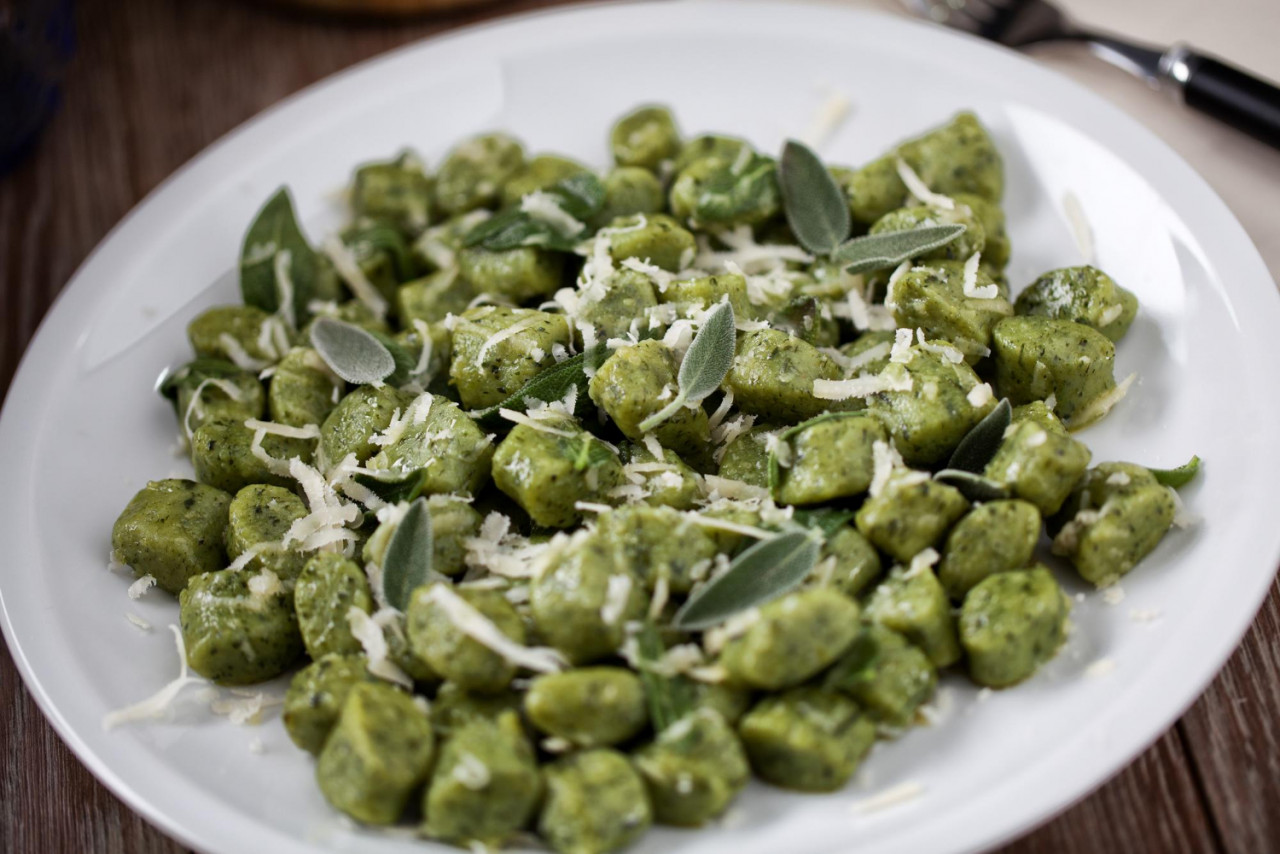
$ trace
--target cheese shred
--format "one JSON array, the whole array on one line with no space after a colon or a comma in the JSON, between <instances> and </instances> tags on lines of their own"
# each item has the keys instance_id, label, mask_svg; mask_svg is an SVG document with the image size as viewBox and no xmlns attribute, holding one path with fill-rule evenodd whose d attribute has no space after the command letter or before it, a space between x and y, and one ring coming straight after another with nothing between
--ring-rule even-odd
<instances>
[{"instance_id":1,"label":"cheese shred","mask_svg":"<svg viewBox=\"0 0 1280 854\"><path fill-rule=\"evenodd\" d=\"M125 723L158 719L164 716L183 689L189 685L208 684L202 677L190 676L188 666L183 638L179 627L172 624L168 626L173 635L180 667L180 675L153 695L139 702L110 713L103 718L102 725L104 730L110 730Z\"/></svg>"},{"instance_id":2,"label":"cheese shred","mask_svg":"<svg viewBox=\"0 0 1280 854\"><path fill-rule=\"evenodd\" d=\"M548 647L527 647L514 641L505 634L490 620L445 584L437 584L432 586L422 595L439 607L450 621L464 634L495 652L512 664L540 673L558 672L568 667L568 662L558 650Z\"/></svg>"}]
</instances>

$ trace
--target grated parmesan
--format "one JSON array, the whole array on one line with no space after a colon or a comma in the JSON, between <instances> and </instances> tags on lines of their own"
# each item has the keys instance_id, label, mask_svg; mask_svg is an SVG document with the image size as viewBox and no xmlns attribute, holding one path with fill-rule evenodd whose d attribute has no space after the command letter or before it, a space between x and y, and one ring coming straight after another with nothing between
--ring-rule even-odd
<instances>
[{"instance_id":1,"label":"grated parmesan","mask_svg":"<svg viewBox=\"0 0 1280 854\"><path fill-rule=\"evenodd\" d=\"M463 751L457 758L457 762L451 772L452 778L466 788L475 791L482 790L488 786L491 781L491 774L489 768L480 758L469 752Z\"/></svg>"},{"instance_id":2,"label":"grated parmesan","mask_svg":"<svg viewBox=\"0 0 1280 854\"><path fill-rule=\"evenodd\" d=\"M306 498L310 512L292 523L281 543L286 548L295 542L303 552L326 549L339 543L349 544L355 542L356 534L347 527L356 523L361 517L360 509L353 504L342 500L333 486L314 468L302 462L301 458L295 457L289 461L288 472L300 485Z\"/></svg>"},{"instance_id":3,"label":"grated parmesan","mask_svg":"<svg viewBox=\"0 0 1280 854\"><path fill-rule=\"evenodd\" d=\"M954 210L956 206L954 200L947 196L933 193L919 176L902 158L898 157L896 161L896 168L899 176L912 196L919 200L922 204L943 210Z\"/></svg>"},{"instance_id":4,"label":"grated parmesan","mask_svg":"<svg viewBox=\"0 0 1280 854\"><path fill-rule=\"evenodd\" d=\"M852 107L849 98L840 92L832 91L819 106L808 127L800 137L801 141L816 149L822 148L847 119Z\"/></svg>"},{"instance_id":5,"label":"grated parmesan","mask_svg":"<svg viewBox=\"0 0 1280 854\"><path fill-rule=\"evenodd\" d=\"M717 655L729 641L742 636L760 619L760 610L756 606L728 617L722 625L707 630L704 635L703 642L708 654Z\"/></svg>"},{"instance_id":6,"label":"grated parmesan","mask_svg":"<svg viewBox=\"0 0 1280 854\"><path fill-rule=\"evenodd\" d=\"M1131 609L1129 613L1130 620L1136 623L1152 623L1159 620L1163 616L1163 612L1159 609L1151 608L1153 609Z\"/></svg>"},{"instance_id":7,"label":"grated parmesan","mask_svg":"<svg viewBox=\"0 0 1280 854\"><path fill-rule=\"evenodd\" d=\"M292 254L290 250L282 250L275 253L273 261L273 270L277 291L277 310L276 314L290 330L297 330L297 322L294 306L294 287L291 274L292 260Z\"/></svg>"},{"instance_id":8,"label":"grated parmesan","mask_svg":"<svg viewBox=\"0 0 1280 854\"><path fill-rule=\"evenodd\" d=\"M510 533L510 518L494 510L485 519L477 536L464 541L466 563L471 569L485 571L507 578L529 578L537 574L539 558L550 548L550 543L533 543L518 533Z\"/></svg>"},{"instance_id":9,"label":"grated parmesan","mask_svg":"<svg viewBox=\"0 0 1280 854\"><path fill-rule=\"evenodd\" d=\"M909 567L904 574L903 578L909 578L926 572L936 565L940 559L940 555L935 549L928 547L913 556L909 563Z\"/></svg>"},{"instance_id":10,"label":"grated parmesan","mask_svg":"<svg viewBox=\"0 0 1280 854\"><path fill-rule=\"evenodd\" d=\"M911 348L913 339L913 331L908 328L896 329L895 337L890 353L890 361L895 363L904 364L909 363L913 355Z\"/></svg>"},{"instance_id":11,"label":"grated parmesan","mask_svg":"<svg viewBox=\"0 0 1280 854\"><path fill-rule=\"evenodd\" d=\"M331 235L324 242L322 246L324 253L329 257L338 273L348 286L356 298L361 302L378 318L385 318L389 306L375 286L367 279L354 255L336 235Z\"/></svg>"},{"instance_id":12,"label":"grated parmesan","mask_svg":"<svg viewBox=\"0 0 1280 854\"><path fill-rule=\"evenodd\" d=\"M966 397L971 406L975 408L981 408L985 406L994 399L994 393L991 387L988 383L981 383L971 388Z\"/></svg>"},{"instance_id":13,"label":"grated parmesan","mask_svg":"<svg viewBox=\"0 0 1280 854\"><path fill-rule=\"evenodd\" d=\"M698 235L698 251L692 262L693 266L699 269L717 272L723 269L740 275L775 271L789 261L807 265L813 262L814 257L797 245L759 244L755 240L749 225L740 225L720 232L717 236L718 240L728 247L728 251L718 251L711 248L710 241L704 236ZM731 269L729 265L737 266L737 270ZM758 303L756 299L750 299L754 303ZM751 285L749 281L749 299Z\"/></svg>"},{"instance_id":14,"label":"grated parmesan","mask_svg":"<svg viewBox=\"0 0 1280 854\"><path fill-rule=\"evenodd\" d=\"M549 434L566 438L577 438L580 434L570 431L551 426L545 419L540 419L523 412L500 407L498 411L499 417L519 425L523 425L535 430Z\"/></svg>"},{"instance_id":15,"label":"grated parmesan","mask_svg":"<svg viewBox=\"0 0 1280 854\"><path fill-rule=\"evenodd\" d=\"M413 681L399 666L389 659L389 647L382 628L369 614L355 606L350 606L345 617L352 634L361 645L367 659L367 669L369 673L386 681L412 689Z\"/></svg>"},{"instance_id":16,"label":"grated parmesan","mask_svg":"<svg viewBox=\"0 0 1280 854\"><path fill-rule=\"evenodd\" d=\"M422 424L429 415L435 397L429 392L423 392L407 406L402 416L399 408L394 410L391 420L385 430L372 436L369 440L372 444L385 448L394 444L400 440L408 427Z\"/></svg>"},{"instance_id":17,"label":"grated parmesan","mask_svg":"<svg viewBox=\"0 0 1280 854\"><path fill-rule=\"evenodd\" d=\"M769 433L764 435L766 440L766 453L774 457L780 467L787 468L791 467L793 463L793 451L791 446L788 442L782 441L778 433Z\"/></svg>"},{"instance_id":18,"label":"grated parmesan","mask_svg":"<svg viewBox=\"0 0 1280 854\"><path fill-rule=\"evenodd\" d=\"M616 625L623 615L632 590L632 577L628 574L623 573L611 575L608 580L604 602L600 610L601 621L608 626Z\"/></svg>"},{"instance_id":19,"label":"grated parmesan","mask_svg":"<svg viewBox=\"0 0 1280 854\"><path fill-rule=\"evenodd\" d=\"M133 600L137 600L147 593L150 589L156 585L157 580L152 574L145 574L130 585L127 591L129 598Z\"/></svg>"},{"instance_id":20,"label":"grated parmesan","mask_svg":"<svg viewBox=\"0 0 1280 854\"><path fill-rule=\"evenodd\" d=\"M422 343L422 348L417 362L411 373L414 378L424 378L428 371L433 353L433 341L428 324L420 318L413 318L412 327L417 334Z\"/></svg>"},{"instance_id":21,"label":"grated parmesan","mask_svg":"<svg viewBox=\"0 0 1280 854\"><path fill-rule=\"evenodd\" d=\"M670 590L669 579L666 573L660 573L655 581L650 601L648 612L649 619L655 621L659 619L669 600Z\"/></svg>"},{"instance_id":22,"label":"grated parmesan","mask_svg":"<svg viewBox=\"0 0 1280 854\"><path fill-rule=\"evenodd\" d=\"M873 375L865 375L843 380L815 380L813 386L813 397L824 400L844 400L852 398L861 398L884 392L910 392L914 386L911 376L904 372L893 377L884 373Z\"/></svg>"},{"instance_id":23,"label":"grated parmesan","mask_svg":"<svg viewBox=\"0 0 1280 854\"><path fill-rule=\"evenodd\" d=\"M263 569L248 579L247 583L250 599L259 609L270 599L286 594L286 589L275 572L269 569Z\"/></svg>"},{"instance_id":24,"label":"grated parmesan","mask_svg":"<svg viewBox=\"0 0 1280 854\"><path fill-rule=\"evenodd\" d=\"M263 710L273 706L283 705L283 697L272 697L261 692L243 691L230 698L215 699L209 706L215 714L227 716L233 725L255 725L261 722Z\"/></svg>"},{"instance_id":25,"label":"grated parmesan","mask_svg":"<svg viewBox=\"0 0 1280 854\"><path fill-rule=\"evenodd\" d=\"M911 260L907 260L894 269L889 278L886 287L885 306L891 309L896 309L896 300L894 297L895 288L898 282L909 272L913 269Z\"/></svg>"},{"instance_id":26,"label":"grated parmesan","mask_svg":"<svg viewBox=\"0 0 1280 854\"><path fill-rule=\"evenodd\" d=\"M505 634L491 621L446 585L437 584L417 594L419 598L424 598L440 607L446 617L464 634L495 652L512 664L537 672L546 673L558 672L569 665L559 651L549 647L527 647L514 641Z\"/></svg>"},{"instance_id":27,"label":"grated parmesan","mask_svg":"<svg viewBox=\"0 0 1280 854\"><path fill-rule=\"evenodd\" d=\"M739 414L739 415L720 424L716 429L711 431L711 437L716 446L713 456L717 464L721 461L729 445L740 436L750 431L755 421L755 415Z\"/></svg>"},{"instance_id":28,"label":"grated parmesan","mask_svg":"<svg viewBox=\"0 0 1280 854\"><path fill-rule=\"evenodd\" d=\"M1081 409L1074 413L1068 421L1068 426L1073 427L1077 425L1088 425L1106 416L1125 396L1137 377L1137 373L1131 373L1113 389L1092 400Z\"/></svg>"},{"instance_id":29,"label":"grated parmesan","mask_svg":"<svg viewBox=\"0 0 1280 854\"><path fill-rule=\"evenodd\" d=\"M1100 511L1082 509L1068 522L1062 527L1052 541L1051 550L1054 555L1067 556L1074 554L1078 547L1080 534L1097 521L1101 515Z\"/></svg>"},{"instance_id":30,"label":"grated parmesan","mask_svg":"<svg viewBox=\"0 0 1280 854\"><path fill-rule=\"evenodd\" d=\"M984 300L997 300L1000 296L999 287L994 283L979 287L977 283L981 252L976 252L966 260L963 270L963 292L966 297Z\"/></svg>"},{"instance_id":31,"label":"grated parmesan","mask_svg":"<svg viewBox=\"0 0 1280 854\"><path fill-rule=\"evenodd\" d=\"M721 401L708 420L708 427L713 431L720 427L730 411L735 398L732 389L726 391ZM662 458L662 453L654 453L654 457ZM645 436L646 444L650 437ZM653 453L652 447L649 452ZM655 444L658 440L654 439Z\"/></svg>"},{"instance_id":32,"label":"grated parmesan","mask_svg":"<svg viewBox=\"0 0 1280 854\"><path fill-rule=\"evenodd\" d=\"M544 191L538 190L527 194L520 201L519 209L535 220L546 224L559 233L562 237L573 238L585 230L586 225L562 209L560 198Z\"/></svg>"},{"instance_id":33,"label":"grated parmesan","mask_svg":"<svg viewBox=\"0 0 1280 854\"><path fill-rule=\"evenodd\" d=\"M1199 521L1199 517L1186 509L1185 505L1176 489L1172 487L1166 487L1173 501L1175 508L1175 513L1172 524L1180 529L1186 529L1192 526Z\"/></svg>"},{"instance_id":34,"label":"grated parmesan","mask_svg":"<svg viewBox=\"0 0 1280 854\"><path fill-rule=\"evenodd\" d=\"M227 380L219 378L206 378L198 384L191 397L182 419L182 426L185 439L189 442L194 432L190 425L192 414L202 417L204 413L204 407L202 395L205 388L212 386L223 392L231 400L238 403L243 402L243 396L239 387ZM186 456L180 447L178 456Z\"/></svg>"},{"instance_id":35,"label":"grated parmesan","mask_svg":"<svg viewBox=\"0 0 1280 854\"><path fill-rule=\"evenodd\" d=\"M937 726L945 722L952 712L954 705L954 700L951 689L944 686L939 688L931 701L919 707L918 714L928 725Z\"/></svg>"},{"instance_id":36,"label":"grated parmesan","mask_svg":"<svg viewBox=\"0 0 1280 854\"><path fill-rule=\"evenodd\" d=\"M853 810L858 813L867 814L880 811L918 798L924 792L924 788L921 784L914 782L904 782L883 791L878 794L854 803Z\"/></svg>"},{"instance_id":37,"label":"grated parmesan","mask_svg":"<svg viewBox=\"0 0 1280 854\"><path fill-rule=\"evenodd\" d=\"M170 624L169 628L174 637L176 650L180 666L180 673L176 678L151 696L139 702L107 714L102 721L103 730L109 730L126 723L151 719L158 719L166 713L183 688L195 684L208 684L203 678L189 675L184 642L180 629L175 625Z\"/></svg>"},{"instance_id":38,"label":"grated parmesan","mask_svg":"<svg viewBox=\"0 0 1280 854\"><path fill-rule=\"evenodd\" d=\"M881 342L846 360L846 370L851 372L886 357L891 354L891 344L887 342Z\"/></svg>"},{"instance_id":39,"label":"grated parmesan","mask_svg":"<svg viewBox=\"0 0 1280 854\"><path fill-rule=\"evenodd\" d=\"M869 304L859 288L855 286L849 289L843 306L838 305L833 308L833 314L849 319L856 330L890 331L894 329L896 324L891 312L886 306Z\"/></svg>"},{"instance_id":40,"label":"grated parmesan","mask_svg":"<svg viewBox=\"0 0 1280 854\"><path fill-rule=\"evenodd\" d=\"M900 454L892 444L888 442L878 440L873 443L873 475L869 490L869 495L874 498L880 494L888 483L896 469L904 465L904 461Z\"/></svg>"},{"instance_id":41,"label":"grated parmesan","mask_svg":"<svg viewBox=\"0 0 1280 854\"><path fill-rule=\"evenodd\" d=\"M926 352L940 356L953 364L961 364L964 360L964 354L958 349L948 344L935 343L926 340L923 329L916 328L916 336L919 347Z\"/></svg>"},{"instance_id":42,"label":"grated parmesan","mask_svg":"<svg viewBox=\"0 0 1280 854\"><path fill-rule=\"evenodd\" d=\"M474 363L477 367L483 367L485 359L495 346L506 340L510 339L535 326L541 322L541 317L535 314L518 321L490 335L483 343L477 353Z\"/></svg>"},{"instance_id":43,"label":"grated parmesan","mask_svg":"<svg viewBox=\"0 0 1280 854\"><path fill-rule=\"evenodd\" d=\"M629 257L620 262L623 268L646 275L660 294L665 293L672 283L678 279L678 275L663 269L645 260L634 257Z\"/></svg>"},{"instance_id":44,"label":"grated parmesan","mask_svg":"<svg viewBox=\"0 0 1280 854\"><path fill-rule=\"evenodd\" d=\"M721 519L704 516L692 511L687 511L684 515L689 521L698 526L715 530L721 530L742 535L761 540L772 538L775 533L754 526L731 522Z\"/></svg>"},{"instance_id":45,"label":"grated parmesan","mask_svg":"<svg viewBox=\"0 0 1280 854\"><path fill-rule=\"evenodd\" d=\"M1063 194L1062 205L1066 218L1074 240L1085 262L1092 263L1095 257L1095 248L1091 226L1081 203L1076 195L1069 190ZM1104 321L1104 325L1110 321Z\"/></svg>"},{"instance_id":46,"label":"grated parmesan","mask_svg":"<svg viewBox=\"0 0 1280 854\"><path fill-rule=\"evenodd\" d=\"M266 434L278 435L283 437L304 440L317 439L321 436L319 426L315 424L309 424L301 426L293 426L250 418L245 420L244 424L247 429L254 430L261 430Z\"/></svg>"},{"instance_id":47,"label":"grated parmesan","mask_svg":"<svg viewBox=\"0 0 1280 854\"><path fill-rule=\"evenodd\" d=\"M715 475L704 475L703 480L708 491L709 497L737 500L767 500L770 496L768 489L737 480Z\"/></svg>"},{"instance_id":48,"label":"grated parmesan","mask_svg":"<svg viewBox=\"0 0 1280 854\"><path fill-rule=\"evenodd\" d=\"M250 355L242 344L228 332L222 332L218 337L218 343L230 361L242 370L253 372L261 371L270 365L270 361L256 358Z\"/></svg>"}]
</instances>

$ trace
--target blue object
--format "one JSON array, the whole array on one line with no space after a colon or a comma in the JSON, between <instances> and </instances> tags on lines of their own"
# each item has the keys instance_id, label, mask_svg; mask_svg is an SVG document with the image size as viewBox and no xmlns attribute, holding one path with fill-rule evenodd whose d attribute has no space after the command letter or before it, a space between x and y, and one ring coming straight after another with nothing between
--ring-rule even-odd
<instances>
[{"instance_id":1,"label":"blue object","mask_svg":"<svg viewBox=\"0 0 1280 854\"><path fill-rule=\"evenodd\" d=\"M75 39L72 0L11 0L0 4L0 174L9 171L30 151L40 132L60 103L60 84L66 67L74 51Z\"/></svg>"}]
</instances>

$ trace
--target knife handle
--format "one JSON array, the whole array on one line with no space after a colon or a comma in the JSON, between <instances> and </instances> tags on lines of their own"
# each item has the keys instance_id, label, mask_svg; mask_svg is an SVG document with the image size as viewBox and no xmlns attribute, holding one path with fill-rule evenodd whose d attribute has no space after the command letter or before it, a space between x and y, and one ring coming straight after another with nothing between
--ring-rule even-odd
<instances>
[{"instance_id":1,"label":"knife handle","mask_svg":"<svg viewBox=\"0 0 1280 854\"><path fill-rule=\"evenodd\" d=\"M1185 103L1193 108L1247 133L1275 148L1280 148L1280 87L1212 57L1199 53L1184 45L1177 45L1164 54L1160 62L1162 75L1180 89Z\"/></svg>"}]
</instances>

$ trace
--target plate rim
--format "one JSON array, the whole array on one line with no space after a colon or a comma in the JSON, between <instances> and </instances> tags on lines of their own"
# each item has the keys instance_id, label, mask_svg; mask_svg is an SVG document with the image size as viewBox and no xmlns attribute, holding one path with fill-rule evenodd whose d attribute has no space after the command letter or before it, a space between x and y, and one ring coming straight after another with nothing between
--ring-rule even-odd
<instances>
[{"instance_id":1,"label":"plate rim","mask_svg":"<svg viewBox=\"0 0 1280 854\"><path fill-rule=\"evenodd\" d=\"M644 7L672 11L671 0L633 0L623 3L600 2L545 8L491 19L413 41L368 58L310 84L252 116L198 152L143 197L95 246L59 293L35 331L14 374L0 414L0 464L17 456L15 439L26 425L18 424L14 409L41 411L51 405L50 393L40 387L34 366L50 360L53 332L59 328L80 329L72 314L92 307L90 291L106 254L129 238L146 242L141 218L219 165L216 160L250 141L255 133L312 102L325 99L331 88L420 52L430 52L454 41L480 38L540 21L566 17L625 17ZM1158 136L1101 95L1018 52L963 34L871 9L839 7L816 1L785 3L774 0L750 0L751 14L799 13L846 19L871 18L882 24L968 44L1011 61L1024 70L1080 97L1107 120L1101 123L1132 135L1134 144L1154 154L1162 171L1172 170L1180 201L1165 200L1180 210L1193 202L1206 208L1204 215L1219 224L1213 242L1234 244L1235 264L1254 268L1255 277L1271 285L1269 293L1233 292L1232 297L1260 300L1273 317L1280 317L1280 302L1271 273L1236 216L1199 173ZM1072 793L1040 799L1052 802L1023 810L1019 820L1001 822L993 832L965 835L963 850L980 850L1006 842L1052 819L1100 787L1155 742L1194 703L1223 668L1262 607L1280 561L1280 531L1270 534L1270 575L1259 575L1246 598L1253 604L1229 631L1222 631L1192 678L1182 680L1177 700L1144 717L1140 735L1127 734L1117 740L1124 745L1064 786ZM79 761L118 798L168 835L202 852L224 852L231 841L203 835L151 801L115 772L67 721L47 692L13 626L10 601L0 573L0 629L25 685L43 714ZM739 0L682 0L677 7L742 11L748 6ZM1154 166L1120 158L1144 177ZM260 824L255 818L231 811L243 820ZM1027 770L1051 763L1048 755ZM0 517L0 530L15 524ZM296 845L306 841L287 836Z\"/></svg>"}]
</instances>

